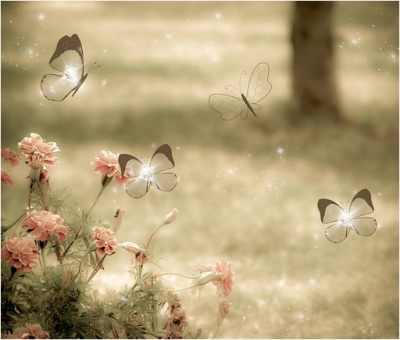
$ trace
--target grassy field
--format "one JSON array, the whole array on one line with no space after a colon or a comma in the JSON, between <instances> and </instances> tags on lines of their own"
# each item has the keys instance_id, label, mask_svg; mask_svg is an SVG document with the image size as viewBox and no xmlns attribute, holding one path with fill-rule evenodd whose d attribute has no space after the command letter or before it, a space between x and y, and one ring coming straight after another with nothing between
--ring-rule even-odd
<instances>
[{"instance_id":1,"label":"grassy field","mask_svg":"<svg viewBox=\"0 0 400 340\"><path fill-rule=\"evenodd\" d=\"M290 26L293 7L292 2L29 2L2 3L2 90L1 134L2 146L17 150L17 143L32 132L57 143L61 150L57 167L49 169L53 190L68 186L72 193L67 202L89 210L100 188L100 177L90 163L100 150L131 154L147 159L161 143L172 146L179 183L172 193L162 193L153 188L140 200L131 199L118 185L110 185L93 211L93 218L111 221L118 207L127 211L117 240L145 244L152 231L174 207L180 211L178 220L160 231L155 240L164 270L191 273L203 264L216 262L221 256L229 259L236 274L236 283L230 299L231 310L218 335L223 338L233 337L244 315L246 319L239 338L399 338L399 132L398 2L337 2L335 12L335 48L337 76L343 114L355 124L338 126L322 121L312 121L293 126L285 119L291 91L290 69L291 65ZM77 33L83 44L86 68L96 61L101 66L90 73L85 83L75 96L60 103L47 101L40 92L40 78L47 73L53 73L48 63L57 42L63 35ZM363 187L371 190L378 230L370 237L359 237L353 233L341 244L333 244L326 240L317 207L318 198L328 198L346 205ZM270 81L273 87L256 117L225 122L208 105L209 94L223 92L227 84L238 86L241 71L250 72L259 61L270 64ZM10 171L15 181L14 187L2 187L2 217L11 220L26 204L28 169L23 165ZM129 258L117 252L93 282L101 288L117 288L129 282ZM203 289L197 325L203 328L202 337L213 337L217 307L214 286ZM189 293L181 293L188 314L192 318L195 303ZM173 286L184 287L188 281L170 281Z\"/></svg>"}]
</instances>

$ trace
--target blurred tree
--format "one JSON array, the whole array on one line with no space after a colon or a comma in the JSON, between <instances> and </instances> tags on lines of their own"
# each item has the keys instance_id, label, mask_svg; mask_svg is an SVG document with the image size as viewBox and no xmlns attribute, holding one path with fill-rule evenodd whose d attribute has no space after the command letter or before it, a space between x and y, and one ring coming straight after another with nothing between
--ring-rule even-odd
<instances>
[{"instance_id":1,"label":"blurred tree","mask_svg":"<svg viewBox=\"0 0 400 340\"><path fill-rule=\"evenodd\" d=\"M334 67L332 21L334 6L334 2L328 1L297 1L295 5L292 29L293 58L292 65L292 101L290 109L290 116L293 121L319 116L329 117L335 121L341 120L337 91L334 75Z\"/></svg>"}]
</instances>

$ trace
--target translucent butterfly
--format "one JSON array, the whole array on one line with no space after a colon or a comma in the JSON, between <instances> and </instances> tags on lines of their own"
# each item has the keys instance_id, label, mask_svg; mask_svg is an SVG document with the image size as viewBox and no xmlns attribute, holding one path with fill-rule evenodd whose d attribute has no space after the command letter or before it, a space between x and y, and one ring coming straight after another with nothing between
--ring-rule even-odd
<instances>
[{"instance_id":1,"label":"translucent butterfly","mask_svg":"<svg viewBox=\"0 0 400 340\"><path fill-rule=\"evenodd\" d=\"M267 63L259 63L252 72L247 89L246 95L243 94L242 91L230 85L226 86L225 88L231 87L235 89L240 93L240 97L224 94L212 94L209 98L209 106L220 114L221 119L226 120L230 120L239 116L243 119L247 118L250 111L256 118L257 116L254 110L258 110L262 108L258 103L268 95L272 88L272 84L268 82L269 71L269 67ZM239 86L241 86L241 76L247 73L244 71L240 77Z\"/></svg>"},{"instance_id":2,"label":"translucent butterfly","mask_svg":"<svg viewBox=\"0 0 400 340\"><path fill-rule=\"evenodd\" d=\"M89 72L94 68L89 69L88 73L84 74L84 56L81 42L77 34L74 34L70 37L66 35L60 39L56 47L56 49L49 62L50 66L63 74L60 75L56 74L46 74L41 80L41 90L43 94L48 100L55 101L62 101L72 92L72 97L77 92L87 77ZM100 66L95 63L95 67Z\"/></svg>"},{"instance_id":3,"label":"translucent butterfly","mask_svg":"<svg viewBox=\"0 0 400 340\"><path fill-rule=\"evenodd\" d=\"M164 144L155 151L149 163L150 164L145 164L137 158L128 154L120 154L118 160L121 170L122 176L131 180L124 186L126 191L132 198L140 198L146 194L152 185L162 191L171 191L176 187L178 180L177 174L162 171L173 168L175 165L172 155L172 150L168 144Z\"/></svg>"},{"instance_id":4,"label":"translucent butterfly","mask_svg":"<svg viewBox=\"0 0 400 340\"><path fill-rule=\"evenodd\" d=\"M356 194L350 204L348 210L345 210L332 200L326 199L320 199L318 202L318 210L319 208L322 223L334 223L325 230L325 235L328 240L334 243L340 243L346 238L352 229L357 234L363 236L369 236L373 234L377 227L377 223L375 219L370 217L361 217L371 213L375 210L371 199L371 195L368 189L363 189Z\"/></svg>"}]
</instances>

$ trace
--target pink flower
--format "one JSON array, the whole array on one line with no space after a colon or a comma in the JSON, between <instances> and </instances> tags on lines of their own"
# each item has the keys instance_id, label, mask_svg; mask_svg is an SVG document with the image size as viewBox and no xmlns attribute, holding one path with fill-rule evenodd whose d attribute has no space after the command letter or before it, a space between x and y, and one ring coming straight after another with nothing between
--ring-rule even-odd
<instances>
[{"instance_id":1,"label":"pink flower","mask_svg":"<svg viewBox=\"0 0 400 340\"><path fill-rule=\"evenodd\" d=\"M118 156L109 151L102 150L99 155L95 157L95 161L90 164L96 164L95 172L99 174L107 174L107 177L113 177L115 174L118 184L121 186L127 183L130 180L127 178L123 178L118 160Z\"/></svg>"},{"instance_id":2,"label":"pink flower","mask_svg":"<svg viewBox=\"0 0 400 340\"><path fill-rule=\"evenodd\" d=\"M1 250L1 254L2 260L8 261L9 265L16 268L20 272L26 271L30 271L33 269L38 267L37 260L40 254L35 244L31 242L26 239L21 239L15 237L15 238L4 241L3 244L6 247Z\"/></svg>"},{"instance_id":3,"label":"pink flower","mask_svg":"<svg viewBox=\"0 0 400 340\"><path fill-rule=\"evenodd\" d=\"M46 211L39 212L33 211L22 223L22 228L27 229L27 233L37 241L45 241L49 239L50 235L56 235L61 242L64 241L68 232L68 227L63 225L62 226L63 220L59 215Z\"/></svg>"},{"instance_id":4,"label":"pink flower","mask_svg":"<svg viewBox=\"0 0 400 340\"><path fill-rule=\"evenodd\" d=\"M42 327L38 324L31 324L27 323L25 327L19 327L14 330L13 334L10 334L2 335L2 338L9 339L50 339L50 337L48 333L44 331L43 331Z\"/></svg>"},{"instance_id":5,"label":"pink flower","mask_svg":"<svg viewBox=\"0 0 400 340\"><path fill-rule=\"evenodd\" d=\"M14 183L13 179L7 171L3 169L1 169L1 183L12 187Z\"/></svg>"},{"instance_id":6,"label":"pink flower","mask_svg":"<svg viewBox=\"0 0 400 340\"><path fill-rule=\"evenodd\" d=\"M14 152L14 151L8 148L4 148L2 149L1 150L1 157L11 162L12 167L15 167L19 165L19 161L22 160L22 157Z\"/></svg>"},{"instance_id":7,"label":"pink flower","mask_svg":"<svg viewBox=\"0 0 400 340\"><path fill-rule=\"evenodd\" d=\"M216 263L215 271L219 274L221 275L221 279L217 281L213 281L213 282L217 287L217 293L221 296L223 296L228 297L231 292L233 291L234 277L235 276L233 271L231 268L231 263L225 259L222 259Z\"/></svg>"},{"instance_id":8,"label":"pink flower","mask_svg":"<svg viewBox=\"0 0 400 340\"><path fill-rule=\"evenodd\" d=\"M55 142L46 142L46 140L41 138L41 136L35 133L31 133L31 137L25 137L18 145L19 150L28 158L27 164L33 168L38 169L43 167L43 165L54 166L58 163L58 159L51 153L55 152L60 151Z\"/></svg>"},{"instance_id":9,"label":"pink flower","mask_svg":"<svg viewBox=\"0 0 400 340\"><path fill-rule=\"evenodd\" d=\"M106 229L102 227L94 227L93 229L94 233L93 237L95 241L96 246L98 247L97 252L101 256L106 254L109 255L113 254L118 246L118 244L113 231Z\"/></svg>"}]
</instances>

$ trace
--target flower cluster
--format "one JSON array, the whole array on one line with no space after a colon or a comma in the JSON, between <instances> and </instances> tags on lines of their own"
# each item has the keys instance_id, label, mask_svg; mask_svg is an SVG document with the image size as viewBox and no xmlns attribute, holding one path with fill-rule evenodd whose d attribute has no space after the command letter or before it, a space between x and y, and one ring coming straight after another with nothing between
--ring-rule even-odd
<instances>
[{"instance_id":1,"label":"flower cluster","mask_svg":"<svg viewBox=\"0 0 400 340\"><path fill-rule=\"evenodd\" d=\"M9 164L13 167L15 167L19 165L19 161L22 160L22 157L14 152L14 151L8 148L5 148L1 149L1 157L4 162ZM9 172L2 167L1 170L1 183L12 187L14 183L14 182Z\"/></svg>"},{"instance_id":2,"label":"flower cluster","mask_svg":"<svg viewBox=\"0 0 400 340\"><path fill-rule=\"evenodd\" d=\"M64 241L68 232L68 227L63 225L62 226L63 220L59 215L46 211L34 211L26 217L22 223L22 228L26 230L27 234L32 237L37 241L48 241L51 235L55 235L61 243Z\"/></svg>"},{"instance_id":3,"label":"flower cluster","mask_svg":"<svg viewBox=\"0 0 400 340\"><path fill-rule=\"evenodd\" d=\"M95 161L91 163L97 166L94 171L99 174L103 174L109 178L116 177L117 183L121 186L127 183L129 179L127 178L123 178L118 160L118 156L111 152L102 150L99 155L95 157Z\"/></svg>"},{"instance_id":4,"label":"flower cluster","mask_svg":"<svg viewBox=\"0 0 400 340\"><path fill-rule=\"evenodd\" d=\"M122 227L125 209L117 209L110 229L108 223L94 222L89 216L106 187L114 177L119 185L124 185L132 174L130 168L126 168L127 178L123 178L117 155L108 151L102 151L94 158L95 172L103 176L100 191L89 211L76 207L66 207L63 196L58 195L49 188L49 174L45 166L55 166L59 160L52 154L60 150L55 142L48 142L36 133L32 133L18 144L18 148L27 159L25 163L30 167L28 194L28 207L16 221L2 228L2 248L1 252L2 266L2 338L38 339L59 338L187 338L198 338L201 332L199 328L194 335L188 329L189 324L186 312L178 296L168 287L164 287L163 275L177 275L189 278L193 284L183 289L202 288L210 282L216 286L219 305L217 316L217 332L232 305L226 299L233 291L234 273L228 260L223 258L213 266L204 266L197 275L185 275L174 273L153 272L150 263L159 267L157 255L151 245L152 239L161 228L174 222L180 214L175 207L161 222L149 236L145 247L129 241L117 243L116 233ZM101 300L89 283L99 270L106 268L107 258L120 251L127 251L132 258L133 283L117 295L123 298ZM2 150L2 160L13 167L17 166L22 157L8 148ZM2 184L12 186L14 182L9 173L2 168Z\"/></svg>"},{"instance_id":5,"label":"flower cluster","mask_svg":"<svg viewBox=\"0 0 400 340\"><path fill-rule=\"evenodd\" d=\"M40 325L38 324L32 324L28 323L27 322L26 327L19 327L14 330L13 334L4 334L3 333L2 338L7 339L50 339L50 337L48 333L44 331Z\"/></svg>"},{"instance_id":6,"label":"flower cluster","mask_svg":"<svg viewBox=\"0 0 400 340\"><path fill-rule=\"evenodd\" d=\"M18 145L19 150L24 154L27 159L26 164L27 164L34 169L40 169L46 165L51 166L55 166L58 162L58 158L53 155L54 152L60 151L56 143L52 142L46 142L46 140L41 138L41 136L35 133L31 133L30 137L25 137Z\"/></svg>"},{"instance_id":7,"label":"flower cluster","mask_svg":"<svg viewBox=\"0 0 400 340\"><path fill-rule=\"evenodd\" d=\"M94 227L93 230L93 237L95 244L97 247L97 252L100 256L113 254L118 246L118 244L113 231L106 229L102 227Z\"/></svg>"},{"instance_id":8,"label":"flower cluster","mask_svg":"<svg viewBox=\"0 0 400 340\"><path fill-rule=\"evenodd\" d=\"M14 237L14 238L7 240L3 242L4 247L1 251L1 259L7 261L10 266L16 268L16 270L20 272L29 271L33 269L38 267L37 261L40 255L40 254L36 245L28 240L27 239Z\"/></svg>"}]
</instances>

